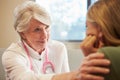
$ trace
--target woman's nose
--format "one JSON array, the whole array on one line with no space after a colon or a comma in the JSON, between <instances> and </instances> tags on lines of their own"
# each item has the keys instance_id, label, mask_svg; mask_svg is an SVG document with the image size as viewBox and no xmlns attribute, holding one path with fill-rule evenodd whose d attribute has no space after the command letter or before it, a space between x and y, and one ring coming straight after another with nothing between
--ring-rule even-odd
<instances>
[{"instance_id":1,"label":"woman's nose","mask_svg":"<svg viewBox=\"0 0 120 80\"><path fill-rule=\"evenodd\" d=\"M47 38L48 32L46 30L42 30L41 38L42 37L43 38Z\"/></svg>"}]
</instances>

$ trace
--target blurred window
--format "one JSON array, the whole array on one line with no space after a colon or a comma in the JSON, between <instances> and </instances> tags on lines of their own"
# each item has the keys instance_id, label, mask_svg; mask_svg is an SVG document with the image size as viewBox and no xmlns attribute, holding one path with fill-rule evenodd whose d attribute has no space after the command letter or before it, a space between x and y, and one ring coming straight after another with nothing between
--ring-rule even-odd
<instances>
[{"instance_id":1,"label":"blurred window","mask_svg":"<svg viewBox=\"0 0 120 80\"><path fill-rule=\"evenodd\" d=\"M51 32L51 38L56 40L67 41L80 41L84 39L85 35L85 30L86 26L85 22L87 9L89 5L96 1L97 0L36 0L36 2L40 4L40 5L44 7L48 10L50 14L52 19Z\"/></svg>"}]
</instances>

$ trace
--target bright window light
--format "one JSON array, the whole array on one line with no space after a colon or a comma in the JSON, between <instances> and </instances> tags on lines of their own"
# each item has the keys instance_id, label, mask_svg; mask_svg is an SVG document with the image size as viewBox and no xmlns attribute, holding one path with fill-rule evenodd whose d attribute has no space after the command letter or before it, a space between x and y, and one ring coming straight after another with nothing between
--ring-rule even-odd
<instances>
[{"instance_id":1,"label":"bright window light","mask_svg":"<svg viewBox=\"0 0 120 80\"><path fill-rule=\"evenodd\" d=\"M69 41L80 41L84 39L85 35L85 30L86 26L85 23L87 8L87 0L36 0L36 2L40 4L40 5L44 7L48 10L50 14L52 19L51 32L51 38L56 40Z\"/></svg>"}]
</instances>

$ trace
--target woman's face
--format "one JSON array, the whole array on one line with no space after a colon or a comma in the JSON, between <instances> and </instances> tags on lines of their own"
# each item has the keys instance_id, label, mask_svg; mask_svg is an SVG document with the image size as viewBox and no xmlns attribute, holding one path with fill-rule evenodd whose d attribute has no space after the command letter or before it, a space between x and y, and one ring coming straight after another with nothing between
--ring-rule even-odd
<instances>
[{"instance_id":1,"label":"woman's face","mask_svg":"<svg viewBox=\"0 0 120 80\"><path fill-rule=\"evenodd\" d=\"M100 30L96 23L88 22L87 20L86 25L87 25L86 30L86 36L92 35L98 37L98 35L100 31Z\"/></svg>"},{"instance_id":2,"label":"woman's face","mask_svg":"<svg viewBox=\"0 0 120 80\"><path fill-rule=\"evenodd\" d=\"M100 28L101 27L96 24L97 23L89 22L87 20L86 25L87 25L86 29L87 27L86 32L86 37L91 35L96 37L96 41L94 45L96 47L98 47L100 43L102 40L102 33Z\"/></svg>"},{"instance_id":3,"label":"woman's face","mask_svg":"<svg viewBox=\"0 0 120 80\"><path fill-rule=\"evenodd\" d=\"M22 33L22 37L28 45L34 49L34 50L38 51L38 52L43 50L45 48L49 38L50 33L49 35L49 26L46 25L41 23L41 22L38 21L34 19L31 19L29 25L28 23L29 29L28 30Z\"/></svg>"}]
</instances>

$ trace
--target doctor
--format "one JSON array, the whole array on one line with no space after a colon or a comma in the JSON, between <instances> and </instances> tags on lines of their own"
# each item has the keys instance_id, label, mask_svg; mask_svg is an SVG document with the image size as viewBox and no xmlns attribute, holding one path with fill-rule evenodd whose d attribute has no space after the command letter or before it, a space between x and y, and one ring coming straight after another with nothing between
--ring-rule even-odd
<instances>
[{"instance_id":1,"label":"doctor","mask_svg":"<svg viewBox=\"0 0 120 80\"><path fill-rule=\"evenodd\" d=\"M6 79L9 80L79 80L85 77L88 79L96 79L103 80L101 79L103 78L94 76L86 77L86 75L85 75L82 77L79 75L83 73L84 69L83 69L86 65L82 67L82 69L71 72L69 72L69 68L68 59L66 48L63 43L49 39L50 33L50 28L51 22L50 17L46 10L34 2L30 1L26 1L26 2L19 6L15 9L15 22L14 27L20 36L20 41L11 44L6 50L3 55L2 58L3 65L6 72ZM94 72L107 73L110 71L105 71L105 69L101 68L99 69L104 71L102 72L98 70L86 70L85 73ZM98 58L103 59L104 56L99 55L95 55L91 57L94 58ZM109 64L106 59L105 63L101 64L102 65L107 65ZM88 64L93 66L89 67L90 68L92 69L95 64ZM90 61L88 55L88 58L84 60L86 61Z\"/></svg>"}]
</instances>

